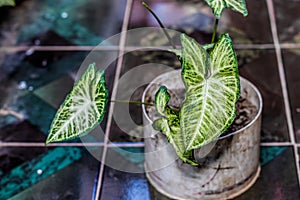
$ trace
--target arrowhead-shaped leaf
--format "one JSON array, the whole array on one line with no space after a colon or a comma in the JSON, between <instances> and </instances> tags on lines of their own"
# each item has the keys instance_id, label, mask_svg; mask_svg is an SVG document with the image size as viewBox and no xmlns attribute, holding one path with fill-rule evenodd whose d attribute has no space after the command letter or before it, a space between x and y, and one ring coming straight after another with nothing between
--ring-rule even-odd
<instances>
[{"instance_id":1,"label":"arrowhead-shaped leaf","mask_svg":"<svg viewBox=\"0 0 300 200\"><path fill-rule=\"evenodd\" d=\"M210 6L213 11L214 15L219 19L221 16L222 12L224 8L230 8L235 11L239 12L245 16L249 15L248 14L247 7L246 9L246 4L245 0L205 0L206 3Z\"/></svg>"},{"instance_id":2,"label":"arrowhead-shaped leaf","mask_svg":"<svg viewBox=\"0 0 300 200\"><path fill-rule=\"evenodd\" d=\"M57 112L55 117L51 125L50 131L47 139L46 144L53 142L62 141L70 139L87 134L91 130L101 122L103 118L105 111L108 95L108 93L105 82L105 76L103 71L96 71L95 64L91 64L82 76L74 86L69 95L65 99L61 107Z\"/></svg>"},{"instance_id":3,"label":"arrowhead-shaped leaf","mask_svg":"<svg viewBox=\"0 0 300 200\"><path fill-rule=\"evenodd\" d=\"M179 158L184 162L186 162L194 166L198 165L195 160L194 160L192 151L185 151L185 148L183 140L183 136L181 133L179 114L178 111L176 111L170 108L167 104L170 98L170 94L167 92L167 88L165 86L161 86L156 95L156 97L168 97L166 98L162 98L168 100L166 101L164 100L162 105L165 105L165 108L163 110L163 114L164 118L161 118L153 122L153 128L166 134L167 137L169 142L173 145L175 151ZM156 105L161 102L155 102ZM156 98L156 100L160 99L161 101L161 98Z\"/></svg>"},{"instance_id":4,"label":"arrowhead-shaped leaf","mask_svg":"<svg viewBox=\"0 0 300 200\"><path fill-rule=\"evenodd\" d=\"M237 62L235 53L232 46L232 42L227 34L222 34L208 55L203 47L202 47L193 39L182 34L181 40L182 44L182 75L186 88L186 97L180 111L180 124L184 142L185 152L202 146L210 142L224 132L231 124L235 117L236 110L235 105L240 93L240 88Z\"/></svg>"}]
</instances>

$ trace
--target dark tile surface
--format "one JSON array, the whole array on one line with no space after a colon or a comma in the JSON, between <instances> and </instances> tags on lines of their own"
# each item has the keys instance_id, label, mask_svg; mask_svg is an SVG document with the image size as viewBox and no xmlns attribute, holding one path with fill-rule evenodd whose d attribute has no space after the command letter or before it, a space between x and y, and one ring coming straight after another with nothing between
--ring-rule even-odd
<instances>
[{"instance_id":1,"label":"dark tile surface","mask_svg":"<svg viewBox=\"0 0 300 200\"><path fill-rule=\"evenodd\" d=\"M300 2L296 0L282 1L278 0L274 0L275 12L276 19L279 37L280 42L282 42L299 43L300 41L300 33L299 35L300 29L300 15L299 10Z\"/></svg>"},{"instance_id":2,"label":"dark tile surface","mask_svg":"<svg viewBox=\"0 0 300 200\"><path fill-rule=\"evenodd\" d=\"M144 173L143 166L144 159L143 152L143 148L138 148L110 148L108 152L108 157L106 161L107 165L105 168L104 173L103 185L101 195L101 200L129 199L127 200L141 199L145 200L150 199L147 180Z\"/></svg>"},{"instance_id":3,"label":"dark tile surface","mask_svg":"<svg viewBox=\"0 0 300 200\"><path fill-rule=\"evenodd\" d=\"M240 75L246 78L252 82L260 91L262 95L263 101L263 108L262 129L261 138L262 142L280 142L289 141L289 137L285 115L284 103L276 59L275 51L271 50L238 50L237 54L239 62L239 69Z\"/></svg>"},{"instance_id":4,"label":"dark tile surface","mask_svg":"<svg viewBox=\"0 0 300 200\"><path fill-rule=\"evenodd\" d=\"M102 124L88 135L76 140L68 141L73 145L97 142L98 146L80 147L33 147L45 141L51 121L63 99L84 69L77 71L81 65L87 66L94 61L99 68L105 69L107 85L111 96L118 58L118 49L107 51L97 49L91 53L80 49L90 45L97 45L104 39L120 32L123 23L126 3L132 1L120 0L107 1L103 0L44 0L40 1L26 0L16 0L18 6L0 8L0 200L5 199L95 199L99 167L103 152L104 132L107 125L107 112ZM266 1L253 0L247 1L249 14L247 18L230 10L225 10L219 24L219 33L228 32L240 49L237 51L240 74L255 84L262 93L264 102L262 130L261 167L261 176L252 188L236 199L246 200L259 199L300 199L299 182L295 163L299 155L294 155L293 149L297 144L282 146L281 142L290 142L281 85L279 77L275 48L268 45L267 51L264 44L273 44ZM100 196L104 200L115 200L122 199L131 200L150 199L151 189L144 173L144 153L142 139L142 130L139 126L142 122L141 105L115 103L114 113L110 133L110 142L106 154L105 167ZM156 29L126 36L125 44L139 49L132 52L126 49L122 65L116 100L125 100L140 101L143 90L150 81L169 67L171 70L180 68L180 64L173 54L163 50L144 50L144 46L170 46L169 42ZM200 0L148 0L149 4L168 28L184 32L194 37L201 43L210 42L214 20L211 10ZM299 68L299 49L291 49L284 45L283 56L284 72L286 76L296 142L300 142ZM298 0L272 0L275 7L275 14L280 42L299 43L299 12L300 4ZM141 6L141 0L133 0L133 5L127 5L131 9L129 15L129 28L159 26L147 10ZM119 45L119 37L115 37L103 46ZM38 46L39 51L32 48L22 49L23 46ZM256 44L252 50L242 44ZM178 45L178 37L172 36ZM122 124L117 119L125 119ZM127 126L131 121L134 126Z\"/></svg>"},{"instance_id":5,"label":"dark tile surface","mask_svg":"<svg viewBox=\"0 0 300 200\"><path fill-rule=\"evenodd\" d=\"M241 200L256 199L300 199L300 192L299 187L297 181L297 171L295 167L294 156L292 147L264 147L261 149L262 167L261 174L259 178L255 184L245 193L235 199ZM270 185L270 187L267 186Z\"/></svg>"},{"instance_id":6,"label":"dark tile surface","mask_svg":"<svg viewBox=\"0 0 300 200\"><path fill-rule=\"evenodd\" d=\"M144 162L143 148L135 148L137 147L129 148L119 148L115 147L109 149L107 154L106 165L104 172L103 185L100 200L129 199L150 199L149 197L148 186L146 178L144 174L143 162Z\"/></svg>"},{"instance_id":7,"label":"dark tile surface","mask_svg":"<svg viewBox=\"0 0 300 200\"><path fill-rule=\"evenodd\" d=\"M299 74L300 70L298 63L300 62L300 58L299 49L296 49L292 51L288 50L284 50L283 53L283 57L284 65L286 73L290 103L294 127L295 137L297 140L297 142L300 142L300 92L299 90L300 82L298 74Z\"/></svg>"},{"instance_id":8,"label":"dark tile surface","mask_svg":"<svg viewBox=\"0 0 300 200\"><path fill-rule=\"evenodd\" d=\"M17 1L18 3L15 8L9 7L1 8L1 14L0 27L1 31L0 44L3 46L8 46L20 44L31 45L87 45L97 45L104 39L121 31L126 1L120 1L116 0L110 1L104 1L90 0L86 1L80 0L70 1L72 0L58 1L45 0L36 2L31 0L27 1ZM43 38L51 36L43 34L50 31L59 35L69 41L68 43L53 39L51 43L43 43Z\"/></svg>"},{"instance_id":9,"label":"dark tile surface","mask_svg":"<svg viewBox=\"0 0 300 200\"><path fill-rule=\"evenodd\" d=\"M91 199L99 165L98 161L88 154L84 148L68 147L57 147L55 148L1 148L1 157L2 157L0 165L1 173L0 175L1 179L0 183L1 187L0 194L0 199L8 199L9 197L13 197L13 199L47 199L51 198L62 199L78 199L84 196ZM80 170L81 176L73 176Z\"/></svg>"},{"instance_id":10,"label":"dark tile surface","mask_svg":"<svg viewBox=\"0 0 300 200\"><path fill-rule=\"evenodd\" d=\"M184 32L193 37L202 44L210 42L215 19L210 9L201 1L179 1L158 0L154 1L150 1L149 5L160 18L164 25L169 28ZM219 33L229 32L235 44L253 44L272 43L272 38L268 15L268 12L261 12L262 9L266 10L267 9L265 1L254 0L256 1L247 1L247 6L249 13L248 17L246 18L241 15L230 10L225 10L220 21ZM153 17L141 4L142 1L138 0L133 2L132 12L130 17L129 26L130 29L140 27L146 27L153 26L158 27L158 24ZM261 29L253 29L254 26L259 26Z\"/></svg>"},{"instance_id":11,"label":"dark tile surface","mask_svg":"<svg viewBox=\"0 0 300 200\"><path fill-rule=\"evenodd\" d=\"M267 8L266 1L254 0L246 1L248 12L248 16L244 17L239 13L233 11L229 9L224 10L223 16L220 21L221 25L219 31L220 33L228 32L232 38L234 44L267 44L273 42L270 23Z\"/></svg>"}]
</instances>

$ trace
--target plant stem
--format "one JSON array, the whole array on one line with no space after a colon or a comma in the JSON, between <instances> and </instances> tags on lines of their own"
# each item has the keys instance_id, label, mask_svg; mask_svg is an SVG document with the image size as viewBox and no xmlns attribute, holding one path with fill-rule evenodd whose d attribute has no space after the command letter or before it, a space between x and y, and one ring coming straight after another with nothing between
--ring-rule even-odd
<instances>
[{"instance_id":1,"label":"plant stem","mask_svg":"<svg viewBox=\"0 0 300 200\"><path fill-rule=\"evenodd\" d=\"M110 102L126 103L127 103L139 105L154 106L154 104L150 103L136 101L124 100L110 100Z\"/></svg>"},{"instance_id":2,"label":"plant stem","mask_svg":"<svg viewBox=\"0 0 300 200\"><path fill-rule=\"evenodd\" d=\"M211 43L214 43L217 31L219 20L217 17L215 21L214 28L212 38Z\"/></svg>"},{"instance_id":3,"label":"plant stem","mask_svg":"<svg viewBox=\"0 0 300 200\"><path fill-rule=\"evenodd\" d=\"M159 18L153 11L149 6L147 3L143 2L142 1L142 5L151 13L158 23L163 30L163 31L171 45L175 50L176 48L176 47L172 40L171 39L170 35L168 33L165 29L166 29L162 22L161 22Z\"/></svg>"}]
</instances>

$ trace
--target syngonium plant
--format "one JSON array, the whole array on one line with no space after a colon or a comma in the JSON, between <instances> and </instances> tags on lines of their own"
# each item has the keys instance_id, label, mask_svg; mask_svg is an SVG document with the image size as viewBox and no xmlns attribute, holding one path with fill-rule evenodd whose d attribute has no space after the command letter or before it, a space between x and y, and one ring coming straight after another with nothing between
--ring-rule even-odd
<instances>
[{"instance_id":1,"label":"syngonium plant","mask_svg":"<svg viewBox=\"0 0 300 200\"><path fill-rule=\"evenodd\" d=\"M181 160L192 165L198 165L193 156L193 150L207 144L225 132L235 119L236 113L236 104L240 95L240 80L238 72L238 65L236 55L232 45L232 41L227 33L219 36L218 40L214 42L219 18L220 18L224 8L230 8L241 13L245 16L247 15L245 0L204 0L211 7L216 19L216 21L212 38L212 43L202 46L193 39L185 34L180 35L182 49L175 49L169 50L176 54L182 64L182 79L184 83L186 91L185 97L182 106L179 110L173 108L167 104L171 97L165 85L160 87L155 96L155 103L156 109L161 117L153 122L153 128L162 132L167 136L168 140L173 146L176 153ZM103 71L97 71L95 64L91 64L74 86L57 113L52 123L46 143L68 140L80 136L87 134L101 122L105 113L108 99L108 92L105 82L105 76ZM157 18L147 4L143 3L146 8Z\"/></svg>"}]
</instances>

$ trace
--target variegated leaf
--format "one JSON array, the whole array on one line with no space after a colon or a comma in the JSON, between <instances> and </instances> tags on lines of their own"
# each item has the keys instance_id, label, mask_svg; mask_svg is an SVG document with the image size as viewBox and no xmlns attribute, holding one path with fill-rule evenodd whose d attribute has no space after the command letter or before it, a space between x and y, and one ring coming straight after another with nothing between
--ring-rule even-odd
<instances>
[{"instance_id":1,"label":"variegated leaf","mask_svg":"<svg viewBox=\"0 0 300 200\"><path fill-rule=\"evenodd\" d=\"M185 151L183 140L183 136L181 133L179 114L178 111L176 111L170 108L167 104L170 98L170 94L167 92L167 88L163 86L157 91L156 96L168 97L163 99L165 99L161 105L165 105L165 108L160 110L163 111L162 115L163 113L164 118L161 118L153 122L153 125L152 125L155 130L161 131L166 134L168 140L173 146L176 153L181 160L190 164L196 166L198 165L195 160L194 160L192 151ZM156 104L160 102L155 102L155 104ZM162 100L159 98L155 98L157 99Z\"/></svg>"},{"instance_id":2,"label":"variegated leaf","mask_svg":"<svg viewBox=\"0 0 300 200\"><path fill-rule=\"evenodd\" d=\"M55 117L51 125L50 131L47 139L46 144L53 142L62 141L70 139L87 134L90 131L102 121L104 115L108 97L108 93L105 82L105 76L103 71L96 71L95 64L91 64L71 90L70 94L66 97L61 107L57 112Z\"/></svg>"},{"instance_id":3,"label":"variegated leaf","mask_svg":"<svg viewBox=\"0 0 300 200\"><path fill-rule=\"evenodd\" d=\"M182 58L183 66L182 75L186 88L186 97L180 111L180 122L182 134L184 137L185 150L188 151L202 146L210 142L224 132L234 120L236 111L235 105L239 97L240 89L237 60L232 46L232 42L227 34L222 34L211 51L210 55L206 54L204 48L199 45L194 39L188 37L183 34L181 38L182 44Z\"/></svg>"},{"instance_id":4,"label":"variegated leaf","mask_svg":"<svg viewBox=\"0 0 300 200\"><path fill-rule=\"evenodd\" d=\"M219 19L221 16L223 9L227 8L231 8L233 10L239 12L245 16L249 15L248 14L247 7L246 9L246 4L245 0L205 0L206 3L210 6L213 11L214 15Z\"/></svg>"},{"instance_id":5,"label":"variegated leaf","mask_svg":"<svg viewBox=\"0 0 300 200\"><path fill-rule=\"evenodd\" d=\"M161 115L164 116L165 109L170 98L170 94L167 92L167 88L165 86L161 86L155 96L155 104L157 112Z\"/></svg>"}]
</instances>

